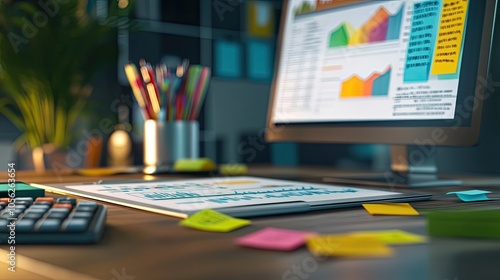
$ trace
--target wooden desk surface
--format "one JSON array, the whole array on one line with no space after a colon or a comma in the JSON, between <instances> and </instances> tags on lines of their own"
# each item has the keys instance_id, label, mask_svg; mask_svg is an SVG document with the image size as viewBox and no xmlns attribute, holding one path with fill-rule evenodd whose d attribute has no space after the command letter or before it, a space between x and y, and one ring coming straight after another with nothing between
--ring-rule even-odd
<instances>
[{"instance_id":1,"label":"wooden desk surface","mask_svg":"<svg viewBox=\"0 0 500 280\"><path fill-rule=\"evenodd\" d=\"M496 240L456 239L448 238L431 238L427 244L395 247L396 254L393 258L379 259L349 259L321 258L311 255L305 247L292 252L277 252L238 247L233 244L234 239L268 226L328 233L338 233L359 230L400 229L419 234L426 234L426 224L424 216L408 217L384 216L370 216L362 207L297 214L252 218L252 225L229 233L212 233L198 231L178 226L179 219L114 205L106 204L109 208L106 230L100 243L93 245L16 245L17 273L7 272L7 245L0 246L0 279L101 279L128 280L137 279L275 279L292 280L315 279L429 279L451 280L476 279L500 279L500 242ZM250 175L274 177L300 177L314 182L322 176L332 174L332 170L317 168L250 168ZM455 198L443 195L449 191L467 189L467 187L449 188L416 190L435 194L433 200L411 203L421 213L434 209L465 206ZM64 183L101 180L106 178L96 178L67 175L58 178L52 174L41 176L28 172L17 172L17 180L40 183ZM466 204L475 207L482 206L499 207L500 187L482 185L481 189L490 190L492 201ZM111 179L143 179L174 178L174 176L146 177L139 175L118 175ZM490 183L500 182L499 177L481 181ZM474 182L475 187L482 182ZM0 180L6 177L1 173Z\"/></svg>"}]
</instances>

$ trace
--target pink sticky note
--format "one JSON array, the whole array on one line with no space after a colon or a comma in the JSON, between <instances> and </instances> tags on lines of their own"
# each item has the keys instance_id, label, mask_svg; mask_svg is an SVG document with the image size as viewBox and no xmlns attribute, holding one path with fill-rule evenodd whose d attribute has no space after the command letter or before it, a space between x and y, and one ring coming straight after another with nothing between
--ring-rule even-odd
<instances>
[{"instance_id":1,"label":"pink sticky note","mask_svg":"<svg viewBox=\"0 0 500 280\"><path fill-rule=\"evenodd\" d=\"M305 243L305 238L310 236L318 234L314 232L310 232L273 228L269 227L261 230L236 239L235 243L238 245L255 248L272 250L289 251L293 250L301 246Z\"/></svg>"}]
</instances>

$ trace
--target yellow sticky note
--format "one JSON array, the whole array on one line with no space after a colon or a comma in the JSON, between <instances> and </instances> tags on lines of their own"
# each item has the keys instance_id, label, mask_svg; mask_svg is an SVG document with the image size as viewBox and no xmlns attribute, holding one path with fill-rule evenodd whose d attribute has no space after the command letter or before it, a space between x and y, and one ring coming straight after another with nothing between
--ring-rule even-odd
<instances>
[{"instance_id":1,"label":"yellow sticky note","mask_svg":"<svg viewBox=\"0 0 500 280\"><path fill-rule=\"evenodd\" d=\"M426 237L419 235L400 230L384 230L380 231L364 231L354 232L350 233L351 236L360 237L374 237L378 239L384 243L388 245L403 245L424 243L427 241Z\"/></svg>"},{"instance_id":2,"label":"yellow sticky note","mask_svg":"<svg viewBox=\"0 0 500 280\"><path fill-rule=\"evenodd\" d=\"M462 48L464 33L468 7L468 0L444 0L441 17L434 57L431 73L434 75L441 74L452 74L456 73Z\"/></svg>"},{"instance_id":3,"label":"yellow sticky note","mask_svg":"<svg viewBox=\"0 0 500 280\"><path fill-rule=\"evenodd\" d=\"M210 209L206 209L195 213L182 221L178 224L188 227L196 229L205 231L218 232L228 232L250 224L249 220L234 218L229 216Z\"/></svg>"},{"instance_id":4,"label":"yellow sticky note","mask_svg":"<svg viewBox=\"0 0 500 280\"><path fill-rule=\"evenodd\" d=\"M395 215L412 216L416 216L420 214L408 203L382 203L380 204L363 204L363 206L366 210L366 211L372 215Z\"/></svg>"},{"instance_id":5,"label":"yellow sticky note","mask_svg":"<svg viewBox=\"0 0 500 280\"><path fill-rule=\"evenodd\" d=\"M245 175L248 173L248 169L246 165L242 164L223 164L219 165L219 173L222 175L232 176Z\"/></svg>"},{"instance_id":6,"label":"yellow sticky note","mask_svg":"<svg viewBox=\"0 0 500 280\"><path fill-rule=\"evenodd\" d=\"M322 235L309 237L306 242L307 246L311 253L318 255L325 256L350 257L384 257L391 256L393 253L392 249L390 248L376 237L359 237L343 234L339 235Z\"/></svg>"},{"instance_id":7,"label":"yellow sticky note","mask_svg":"<svg viewBox=\"0 0 500 280\"><path fill-rule=\"evenodd\" d=\"M248 1L248 30L250 35L254 37L271 37L273 34L275 28L274 23L275 23L274 12L274 8L272 3L263 1Z\"/></svg>"},{"instance_id":8,"label":"yellow sticky note","mask_svg":"<svg viewBox=\"0 0 500 280\"><path fill-rule=\"evenodd\" d=\"M199 158L197 159L180 159L175 162L174 166L174 170L182 172L201 172L212 171L216 170L217 166L216 165L211 159L207 158Z\"/></svg>"}]
</instances>

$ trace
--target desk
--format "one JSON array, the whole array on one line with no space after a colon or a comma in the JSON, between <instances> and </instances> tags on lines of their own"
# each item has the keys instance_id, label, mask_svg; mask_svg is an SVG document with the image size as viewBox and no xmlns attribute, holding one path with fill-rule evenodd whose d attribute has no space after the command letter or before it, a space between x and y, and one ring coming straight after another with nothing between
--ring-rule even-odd
<instances>
[{"instance_id":1,"label":"desk","mask_svg":"<svg viewBox=\"0 0 500 280\"><path fill-rule=\"evenodd\" d=\"M265 251L234 246L233 239L268 226L328 233L339 233L358 230L399 229L419 234L426 234L425 216L409 217L381 216L372 217L362 207L297 214L252 218L252 225L229 233L212 233L198 231L178 226L179 219L114 205L106 204L109 208L106 231L101 242L94 245L17 245L16 252L19 256L17 273L8 272L5 255L0 261L0 278L15 279L113 279L117 280L164 279L281 279L286 280L321 279L437 279L441 280L488 279L500 279L500 241L495 241L437 238L431 238L428 244L395 247L396 254L393 258L381 259L325 259L312 256L305 247L292 252ZM328 168L250 168L250 175L285 178L300 177L308 181L318 181L321 176L335 174ZM21 181L44 183L62 183L94 181L101 179L180 178L176 176L145 177L141 175L123 175L106 178L93 178L70 175L62 176L59 181L56 176L39 176L29 172L18 172L16 178ZM468 189L466 187L417 190L435 194L434 200L411 203L422 214L431 209L465 206L454 197L443 195L449 191ZM488 196L493 199L500 199L500 187L480 187L494 192ZM500 207L497 200L466 205ZM492 178L484 182L500 182L499 178ZM5 180L5 173L0 178ZM0 246L3 251L7 246Z\"/></svg>"}]
</instances>

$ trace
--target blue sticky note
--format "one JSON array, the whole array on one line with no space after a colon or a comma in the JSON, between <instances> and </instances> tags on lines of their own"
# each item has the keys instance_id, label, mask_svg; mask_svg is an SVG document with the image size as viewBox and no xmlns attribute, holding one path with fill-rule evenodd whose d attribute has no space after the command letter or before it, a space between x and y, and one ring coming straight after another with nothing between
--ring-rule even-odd
<instances>
[{"instance_id":1,"label":"blue sticky note","mask_svg":"<svg viewBox=\"0 0 500 280\"><path fill-rule=\"evenodd\" d=\"M242 53L241 46L238 42L226 41L219 41L215 43L215 75L221 77L236 78L240 78L242 75Z\"/></svg>"},{"instance_id":2,"label":"blue sticky note","mask_svg":"<svg viewBox=\"0 0 500 280\"><path fill-rule=\"evenodd\" d=\"M250 79L256 80L260 80L271 81L272 77L273 62L272 47L271 43L266 41L257 41L256 40L248 42L247 57L248 75Z\"/></svg>"},{"instance_id":3,"label":"blue sticky note","mask_svg":"<svg viewBox=\"0 0 500 280\"><path fill-rule=\"evenodd\" d=\"M486 195L487 193L491 193L490 191L476 190L469 190L469 191L449 192L448 191L447 195L452 194L456 194L462 201L467 202L476 201L480 201L489 200L489 199Z\"/></svg>"}]
</instances>

